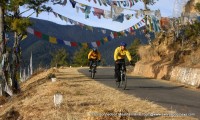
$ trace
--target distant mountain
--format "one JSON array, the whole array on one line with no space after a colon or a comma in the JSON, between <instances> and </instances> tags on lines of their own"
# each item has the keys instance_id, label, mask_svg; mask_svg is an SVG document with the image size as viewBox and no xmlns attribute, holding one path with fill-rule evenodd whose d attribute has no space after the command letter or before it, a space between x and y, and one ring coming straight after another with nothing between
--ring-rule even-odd
<instances>
[{"instance_id":1,"label":"distant mountain","mask_svg":"<svg viewBox=\"0 0 200 120\"><path fill-rule=\"evenodd\" d=\"M93 32L84 28L79 27L81 26L71 25L60 25L49 21L31 18L31 20L34 24L30 27L35 30L39 31L50 36L54 36L54 37L69 41L82 42L90 42L99 40L109 35L111 31L110 30L106 30L106 34L102 33L100 28L95 28L94 27ZM24 61L24 66L28 66L30 57L31 51L33 55L33 64L34 68L38 67L40 63L42 67L49 66L51 60L51 56L50 53L60 48L64 48L70 53L70 57L72 58L75 51L78 50L78 47L72 47L64 45L54 44L49 43L49 42L42 39L38 39L35 35L28 34L28 36L25 40L21 42L22 52L23 57ZM146 44L147 42L146 38L143 36L145 35L140 32L140 30L136 30L136 35L132 36L133 35L124 36L113 40L106 43L98 48L102 55L102 59L103 57L106 61L106 65L113 65L113 55L114 49L118 46L121 41L125 41L129 44L131 44L135 38L139 38L140 39L142 44Z\"/></svg>"}]
</instances>

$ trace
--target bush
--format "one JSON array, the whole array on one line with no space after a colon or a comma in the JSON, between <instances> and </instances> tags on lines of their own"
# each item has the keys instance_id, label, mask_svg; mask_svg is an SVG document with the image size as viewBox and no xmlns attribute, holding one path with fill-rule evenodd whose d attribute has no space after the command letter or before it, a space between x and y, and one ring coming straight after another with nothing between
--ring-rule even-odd
<instances>
[{"instance_id":1,"label":"bush","mask_svg":"<svg viewBox=\"0 0 200 120\"><path fill-rule=\"evenodd\" d=\"M73 65L76 66L88 66L88 54L90 51L90 49L88 48L83 47L81 48L74 53L73 61Z\"/></svg>"},{"instance_id":2,"label":"bush","mask_svg":"<svg viewBox=\"0 0 200 120\"><path fill-rule=\"evenodd\" d=\"M132 57L133 64L134 64L141 59L140 58L140 57L138 53L138 48L139 48L141 43L139 39L137 37L133 42L128 48L128 50L129 50Z\"/></svg>"},{"instance_id":3,"label":"bush","mask_svg":"<svg viewBox=\"0 0 200 120\"><path fill-rule=\"evenodd\" d=\"M50 72L47 76L47 79L56 78L55 74L51 73Z\"/></svg>"}]
</instances>

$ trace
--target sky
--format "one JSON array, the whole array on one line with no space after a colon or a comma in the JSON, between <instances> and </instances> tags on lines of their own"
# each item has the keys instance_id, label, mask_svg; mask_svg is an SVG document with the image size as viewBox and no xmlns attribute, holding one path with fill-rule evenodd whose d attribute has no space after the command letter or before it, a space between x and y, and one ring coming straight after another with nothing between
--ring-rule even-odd
<instances>
[{"instance_id":1,"label":"sky","mask_svg":"<svg viewBox=\"0 0 200 120\"><path fill-rule=\"evenodd\" d=\"M107 29L115 31L122 31L134 25L140 21L141 21L142 18L138 18L138 19L134 17L130 20L125 20L123 23L112 21L112 19L103 19L105 18L99 19L91 13L88 19L85 19L85 15L80 11L77 13L75 8L72 7L71 3L67 0L67 2L66 6L58 5L52 5L52 3L47 3L47 5L51 6L55 12L56 12L66 17L78 22L83 23L90 26L98 27ZM149 6L150 9L153 10L158 10L158 8L161 12L161 16L164 17L171 17L174 15L173 12L174 9L177 14L177 12L180 13L180 4L176 4L176 6L174 6L175 0L158 0L153 6ZM31 17L39 19L47 20L58 24L65 25L71 25L68 21L68 23L58 17L56 18L54 14L52 13L42 12L37 18L35 13ZM106 10L110 10L110 6L107 7L101 6L97 3L96 5L92 0L89 3L88 0L74 0L80 3L86 4L86 5L102 9ZM142 2L137 2L133 7L129 8L135 10L143 9L144 7ZM129 10L125 10L124 13L130 14L134 14L136 12ZM27 16L31 14L32 13L31 11L24 14L23 15L23 16ZM21 11L24 11L25 9L24 7L20 7ZM181 1L187 1L185 0L178 0Z\"/></svg>"}]
</instances>

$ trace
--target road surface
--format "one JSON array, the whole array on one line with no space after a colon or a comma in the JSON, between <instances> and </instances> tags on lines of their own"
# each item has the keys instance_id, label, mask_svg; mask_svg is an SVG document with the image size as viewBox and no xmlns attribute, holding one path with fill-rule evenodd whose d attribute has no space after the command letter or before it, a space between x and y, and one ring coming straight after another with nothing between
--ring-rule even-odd
<instances>
[{"instance_id":1,"label":"road surface","mask_svg":"<svg viewBox=\"0 0 200 120\"><path fill-rule=\"evenodd\" d=\"M128 76L127 88L126 90L122 90L122 89L116 87L114 76L114 68L112 67L108 67L106 68L98 68L96 75L94 80L106 85L117 89L127 94L133 95L140 98L144 100L147 100L153 102L166 108L169 110L177 111L177 113L184 114L192 115L193 117L198 118L200 119L200 90L194 90L187 88L186 88L182 85L178 85L172 82L162 80L158 80L141 77L132 76ZM82 73L89 77L90 77L90 74L86 68L83 68L78 71Z\"/></svg>"}]
</instances>

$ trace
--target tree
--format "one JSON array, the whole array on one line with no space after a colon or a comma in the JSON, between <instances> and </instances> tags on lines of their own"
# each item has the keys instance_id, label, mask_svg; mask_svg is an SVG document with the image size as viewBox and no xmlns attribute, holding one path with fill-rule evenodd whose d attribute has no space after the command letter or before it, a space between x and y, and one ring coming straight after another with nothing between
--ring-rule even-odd
<instances>
[{"instance_id":1,"label":"tree","mask_svg":"<svg viewBox=\"0 0 200 120\"><path fill-rule=\"evenodd\" d=\"M138 54L138 49L141 43L139 39L137 37L133 42L128 48L128 50L129 50L131 55L133 59L132 58L134 65L140 58Z\"/></svg>"},{"instance_id":2,"label":"tree","mask_svg":"<svg viewBox=\"0 0 200 120\"><path fill-rule=\"evenodd\" d=\"M88 54L90 50L89 48L83 47L81 48L77 51L74 53L73 60L73 64L77 66L87 66L88 64Z\"/></svg>"},{"instance_id":3,"label":"tree","mask_svg":"<svg viewBox=\"0 0 200 120\"><path fill-rule=\"evenodd\" d=\"M56 66L57 67L69 65L69 55L67 51L63 48L59 49L55 52L51 54L53 58L52 58L51 62L51 66Z\"/></svg>"},{"instance_id":4,"label":"tree","mask_svg":"<svg viewBox=\"0 0 200 120\"><path fill-rule=\"evenodd\" d=\"M13 85L12 86L14 92L19 90L20 89L17 81L17 72L19 68L20 54L21 53L19 43L23 37L26 33L26 28L31 25L29 19L22 17L21 14L30 10L33 10L36 15L44 11L48 11L49 12L52 10L51 7L46 6L45 3L49 1L50 0L0 0L0 41L3 47L2 50L3 48L1 55L3 62L2 73L3 81L3 90L5 86L5 82L9 83L8 82L9 73L11 74L10 77L11 75ZM14 38L13 53L12 63L10 63L10 61L8 58L8 53L6 50L6 46L5 33L8 32L14 32L15 34ZM23 12L20 12L19 7L21 6L26 6L27 10ZM11 72L9 72L9 67L11 68ZM53 3L54 0L52 0ZM3 93L4 95L4 90Z\"/></svg>"},{"instance_id":5,"label":"tree","mask_svg":"<svg viewBox=\"0 0 200 120\"><path fill-rule=\"evenodd\" d=\"M200 3L196 3L195 8L199 13L200 11Z\"/></svg>"}]
</instances>

